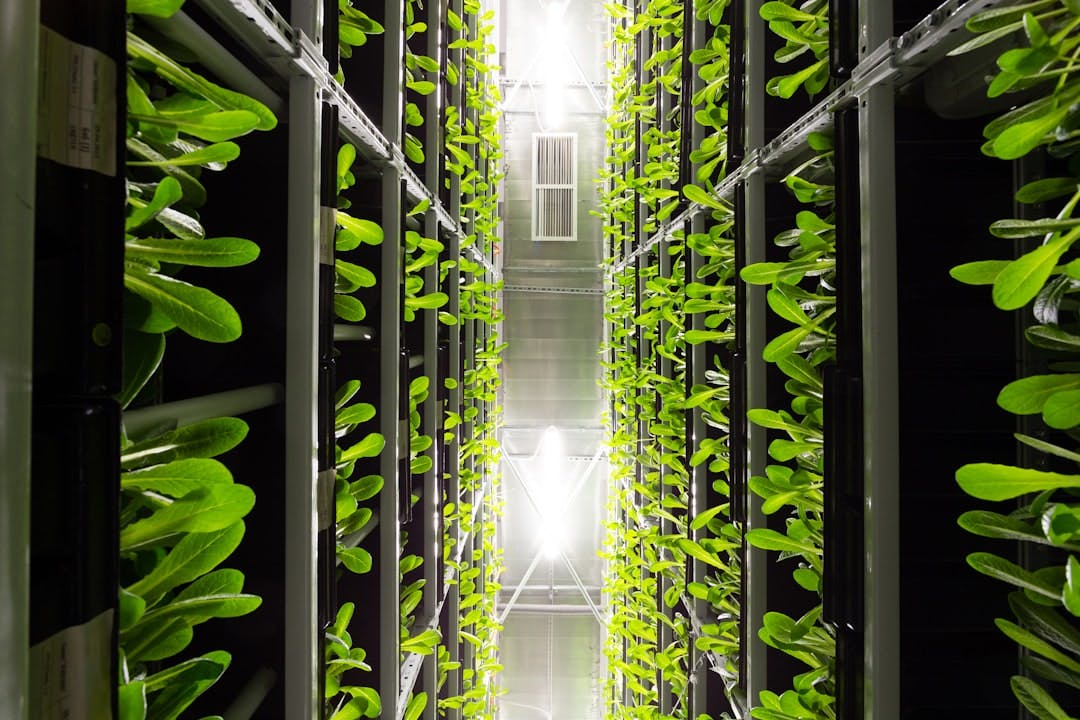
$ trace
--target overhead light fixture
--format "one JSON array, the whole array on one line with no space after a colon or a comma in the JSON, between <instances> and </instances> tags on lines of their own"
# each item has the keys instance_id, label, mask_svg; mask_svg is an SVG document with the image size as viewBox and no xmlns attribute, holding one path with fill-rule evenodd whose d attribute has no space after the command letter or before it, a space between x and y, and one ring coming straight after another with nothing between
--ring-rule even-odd
<instances>
[{"instance_id":1,"label":"overhead light fixture","mask_svg":"<svg viewBox=\"0 0 1080 720\"><path fill-rule=\"evenodd\" d=\"M546 20L545 49L543 61L544 103L543 119L546 130L553 130L562 126L565 121L565 92L567 80L565 41L566 29L563 20L569 1L563 0L559 2L550 2L545 6Z\"/></svg>"},{"instance_id":2,"label":"overhead light fixture","mask_svg":"<svg viewBox=\"0 0 1080 720\"><path fill-rule=\"evenodd\" d=\"M565 455L561 433L555 426L549 426L545 431L540 441L535 457L536 469L533 486L537 508L541 517L541 540L544 553L548 559L556 559L562 550L566 531L564 519L565 513L565 491L563 480L563 465L565 461Z\"/></svg>"}]
</instances>

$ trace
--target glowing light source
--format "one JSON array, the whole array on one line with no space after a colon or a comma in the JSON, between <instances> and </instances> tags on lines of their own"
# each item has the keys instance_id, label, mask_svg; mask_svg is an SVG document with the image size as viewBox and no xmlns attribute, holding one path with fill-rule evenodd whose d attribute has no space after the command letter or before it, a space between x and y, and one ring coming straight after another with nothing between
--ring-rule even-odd
<instances>
[{"instance_id":1,"label":"glowing light source","mask_svg":"<svg viewBox=\"0 0 1080 720\"><path fill-rule=\"evenodd\" d=\"M565 92L567 77L565 45L565 27L562 19L569 4L567 0L560 2L549 1L545 8L546 16L545 51L543 59L544 105L544 124L547 131L559 128L565 122Z\"/></svg>"},{"instance_id":2,"label":"glowing light source","mask_svg":"<svg viewBox=\"0 0 1080 720\"><path fill-rule=\"evenodd\" d=\"M536 469L533 484L535 498L541 519L541 537L545 556L550 559L556 558L561 551L565 539L566 529L564 521L565 511L565 490L562 476L565 457L561 433L553 426L548 426L542 437L534 461Z\"/></svg>"}]
</instances>

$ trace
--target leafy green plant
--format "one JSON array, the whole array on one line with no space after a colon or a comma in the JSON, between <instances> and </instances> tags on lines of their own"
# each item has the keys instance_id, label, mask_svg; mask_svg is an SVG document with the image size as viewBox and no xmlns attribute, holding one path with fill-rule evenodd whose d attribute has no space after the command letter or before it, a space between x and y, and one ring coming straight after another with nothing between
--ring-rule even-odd
<instances>
[{"instance_id":1,"label":"leafy green plant","mask_svg":"<svg viewBox=\"0 0 1080 720\"><path fill-rule=\"evenodd\" d=\"M339 319L351 322L362 322L366 316L366 307L356 293L362 289L374 287L377 282L376 276L367 268L344 259L340 256L355 250L361 246L377 246L383 242L384 234L381 226L372 221L354 217L346 212L352 203L342 194L356 183L352 169L356 156L356 148L347 142L339 148L336 167L338 202L335 214L336 229L335 238L335 285L334 308L335 314Z\"/></svg>"},{"instance_id":2,"label":"leafy green plant","mask_svg":"<svg viewBox=\"0 0 1080 720\"><path fill-rule=\"evenodd\" d=\"M258 596L243 593L244 574L234 569L215 569L234 551L244 536L243 517L254 507L254 494L249 487L235 483L229 470L214 458L238 445L247 434L247 425L236 418L218 418L174 429L158 431L136 441L125 440L121 452L121 505L120 518L121 584L119 606L120 648L120 707L123 720L176 718L218 679L230 663L229 653L215 652L161 666L181 653L191 643L194 627L212 619L237 617L254 611L262 603Z\"/></svg>"},{"instance_id":3,"label":"leafy green plant","mask_svg":"<svg viewBox=\"0 0 1080 720\"><path fill-rule=\"evenodd\" d=\"M688 54L705 84L697 94L682 88L682 3L654 1L636 15L625 3L606 6L613 20L613 58L609 65L615 102L607 123L608 158L601 173L603 232L614 249L609 264L625 260L627 243L639 243L655 230L679 207L694 205L709 218L708 231L685 236L681 229L667 234L639 266L627 265L612 274L604 305L610 336L603 348L603 386L611 398L609 452L611 470L604 556L610 564L605 586L612 601L607 641L609 717L644 717L656 712L663 691L672 693L674 717L686 717L690 643L719 659L730 693L738 681L739 589L741 530L731 523L726 500L689 518L689 469L707 462L718 495L729 495L727 434L728 376L716 357L705 383L686 388L686 354L691 346L703 343L729 344L733 341L734 275L731 210L708 193L726 170L726 136L729 27L723 23L727 1L695 2L694 13L709 23L710 39L706 46ZM685 102L692 104L694 121L706 128L705 141L690 154L699 185L679 186L680 135L691 130L675 123ZM697 408L716 436L696 438L695 447L686 446L686 412ZM693 632L686 619L691 598L709 602L716 619ZM683 568L689 558L709 569L705 576L689 584ZM692 283L684 280L691 252L706 259ZM633 73L639 44L644 55L645 74L638 85ZM667 688L656 685L656 669L660 669ZM696 315L704 327L688 327Z\"/></svg>"},{"instance_id":4,"label":"leafy green plant","mask_svg":"<svg viewBox=\"0 0 1080 720\"><path fill-rule=\"evenodd\" d=\"M1038 569L1022 567L992 552L973 552L966 560L977 571L1020 589L1008 596L1014 619L997 618L996 627L1026 651L1022 662L1031 677L1015 675L1010 686L1020 704L1037 717L1069 717L1043 683L1080 687L1080 645L1076 644L1080 596L1075 580L1078 570L1075 518L1080 512L1074 496L1080 480L1074 465L1080 458L1074 448L1080 417L1076 410L1076 355L1079 348L1073 243L1080 235L1072 215L1080 199L1077 145L1070 109L1080 85L1072 76L1080 30L1080 8L1073 3L1047 0L975 13L967 25L977 35L953 52L962 53L1009 35L1023 33L1027 45L1006 50L997 59L998 71L987 88L989 97L1025 90L1018 106L985 125L983 153L1008 161L1039 151L1057 160L1058 175L1024 184L1016 193L1017 202L1057 209L1052 216L1035 219L1003 219L991 224L990 233L1000 238L1040 238L1038 245L1016 258L981 260L952 268L951 276L968 285L990 285L993 304L1001 310L1030 309L1035 322L1024 329L1027 341L1047 354L1049 372L1020 378L1006 385L997 396L998 406L1019 416L1040 416L1047 430L1044 439L1017 433L1016 439L1045 455L1062 473L988 463L970 463L956 470L956 481L967 494L989 502L1013 501L1007 514L986 510L967 511L958 519L961 526L977 536L1047 546L1051 563Z\"/></svg>"},{"instance_id":5,"label":"leafy green plant","mask_svg":"<svg viewBox=\"0 0 1080 720\"><path fill-rule=\"evenodd\" d=\"M176 719L226 671L232 656L222 651L176 660L194 637L194 627L211 620L246 615L260 606L261 598L243 592L244 576L239 570L217 568L244 538L244 518L255 504L251 488L234 482L227 467L213 458L237 446L247 434L247 425L235 418L220 418L182 427L159 427L121 443L120 524L121 583L119 605L120 647L119 710L123 720ZM125 306L124 383L117 400L126 409L162 364L166 334L176 328L196 338L213 342L234 341L241 333L241 320L226 299L179 278L186 266L233 267L255 261L259 246L239 237L208 238L196 212L207 200L200 174L221 171L240 154L239 146L231 141L254 130L270 130L277 124L274 115L260 102L219 85L179 64L142 37L136 21L127 36L127 210L125 226ZM168 18L183 4L131 2L128 11Z\"/></svg>"},{"instance_id":6,"label":"leafy green plant","mask_svg":"<svg viewBox=\"0 0 1080 720\"><path fill-rule=\"evenodd\" d=\"M794 687L779 694L763 690L760 697L761 706L752 710L752 716L764 720L781 720L788 717L835 718L832 671L835 641L828 627L820 621L824 518L822 487L825 440L820 368L835 358L835 228L831 138L818 134L811 137L811 145L818 153L786 178L785 184L799 202L816 205L819 209L798 211L793 229L780 233L773 242L788 249L788 261L758 263L745 267L740 275L745 282L770 286L766 296L771 313L796 327L769 340L762 355L788 378L784 386L791 397L790 409L751 409L747 418L760 427L785 434L769 443L769 455L774 462L765 467L765 475L751 478L749 488L763 499L762 510L766 515L785 512L785 529L754 528L745 534L749 544L778 554L778 560L796 560L793 578L798 585L812 594L815 604L799 619L776 612L767 612L759 636L768 645L794 657L811 668L794 678Z\"/></svg>"},{"instance_id":7,"label":"leafy green plant","mask_svg":"<svg viewBox=\"0 0 1080 720\"><path fill-rule=\"evenodd\" d=\"M127 116L128 183L125 252L126 324L133 338L128 351L133 357L123 390L120 402L130 402L157 367L165 347L165 333L176 328L194 337L213 342L234 341L241 333L241 319L228 302L208 289L187 283L179 277L186 266L231 267L250 263L258 257L259 247L246 239L232 237L208 238L196 212L206 201L206 191L199 178L203 171L219 172L239 156L239 145L230 141L257 129L266 131L276 126L275 116L264 106L253 99L220 86L174 61L133 31L128 33Z\"/></svg>"},{"instance_id":8,"label":"leafy green plant","mask_svg":"<svg viewBox=\"0 0 1080 720\"><path fill-rule=\"evenodd\" d=\"M348 628L356 606L351 602L345 602L340 608L333 624L326 632L325 652L326 672L325 698L328 704L328 717L332 720L356 720L361 717L378 718L382 711L381 700L376 690L370 687L344 684L343 677L346 672L357 670L370 673L371 668L366 662L366 652L361 648L354 647Z\"/></svg>"},{"instance_id":9,"label":"leafy green plant","mask_svg":"<svg viewBox=\"0 0 1080 720\"><path fill-rule=\"evenodd\" d=\"M772 0L760 6L759 13L762 19L768 22L770 31L785 41L785 45L774 53L774 59L779 63L786 64L808 54L812 56L809 64L790 74L770 78L765 88L769 94L786 99L791 98L801 86L811 98L827 85L829 78L829 4L827 0Z\"/></svg>"},{"instance_id":10,"label":"leafy green plant","mask_svg":"<svg viewBox=\"0 0 1080 720\"><path fill-rule=\"evenodd\" d=\"M340 58L352 58L353 48L367 45L369 35L380 35L384 33L384 29L382 25L372 19L361 10L353 6L352 0L339 0L338 37L338 54ZM344 84L344 73L339 63L334 76L336 81L340 84Z\"/></svg>"}]
</instances>

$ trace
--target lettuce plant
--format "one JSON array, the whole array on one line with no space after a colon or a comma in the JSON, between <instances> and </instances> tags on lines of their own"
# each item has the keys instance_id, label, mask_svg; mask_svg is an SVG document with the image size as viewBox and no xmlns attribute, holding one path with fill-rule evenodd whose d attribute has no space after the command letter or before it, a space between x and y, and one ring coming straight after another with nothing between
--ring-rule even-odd
<instances>
[{"instance_id":1,"label":"lettuce plant","mask_svg":"<svg viewBox=\"0 0 1080 720\"><path fill-rule=\"evenodd\" d=\"M238 570L217 568L238 546L244 535L243 517L252 509L256 497L249 487L234 482L230 471L214 458L237 446L247 434L247 425L237 418L219 418L169 430L159 430L137 441L125 440L121 452L121 496L120 526L121 582L119 605L120 687L119 691L120 717L124 720L176 718L216 681L230 664L231 655L223 650L185 659L175 659L192 642L194 627L215 618L237 617L254 611L262 603L259 597L243 593L244 574Z\"/></svg>"},{"instance_id":2,"label":"lettuce plant","mask_svg":"<svg viewBox=\"0 0 1080 720\"><path fill-rule=\"evenodd\" d=\"M829 80L829 0L771 0L760 7L759 14L768 24L770 31L785 41L784 45L773 54L777 63L786 64L798 60L798 64L810 62L793 73L770 78L765 88L769 94L786 99L791 98L801 86L810 98L824 89Z\"/></svg>"},{"instance_id":3,"label":"lettuce plant","mask_svg":"<svg viewBox=\"0 0 1080 720\"><path fill-rule=\"evenodd\" d=\"M983 153L1006 161L1037 153L1048 155L1055 170L1046 178L1026 183L1016 192L1017 203L1045 206L1051 214L1033 219L1006 218L991 224L990 234L1001 238L1038 240L1037 246L1015 258L981 260L952 268L951 276L968 285L990 285L993 304L1003 310L1031 309L1025 339L1046 354L1049 372L1022 377L1006 385L996 398L999 406L1015 415L1040 417L1047 434L1039 438L1017 433L1016 439L1043 454L1059 473L991 463L971 463L956 470L956 481L968 495L989 502L1011 501L1006 511L972 510L959 517L959 524L974 535L1017 543L1032 543L1050 548L1049 564L1038 568L1022 567L996 553L979 551L966 558L975 570L1017 588L1008 597L1013 617L996 619L997 628L1021 647L1026 674L1012 676L1010 686L1019 703L1036 717L1069 717L1054 696L1061 686L1080 687L1080 589L1077 585L1080 546L1075 519L1080 513L1074 490L1080 485L1075 444L1080 418L1077 408L1077 354L1080 349L1080 319L1077 314L1077 262L1073 244L1080 236L1080 221L1072 217L1080 199L1077 142L1071 109L1080 93L1080 82L1073 77L1080 34L1080 4L1056 0L1046 0L976 13L967 23L976 36L953 52L962 53L1016 33L1025 42L1000 54L987 94L992 97L1024 90L1016 107L985 125Z\"/></svg>"},{"instance_id":4,"label":"lettuce plant","mask_svg":"<svg viewBox=\"0 0 1080 720\"><path fill-rule=\"evenodd\" d=\"M788 249L787 261L758 263L745 267L740 275L746 283L771 286L766 295L771 312L794 327L769 340L762 355L788 378L784 386L790 396L789 408L756 408L748 411L748 419L756 425L787 435L770 442L768 453L773 462L765 467L765 475L750 478L750 489L762 498L762 511L767 515L784 512L784 531L756 527L745 534L749 544L778 555L778 560L795 560L793 579L810 594L812 607L798 619L779 612L767 612L758 636L768 645L796 658L810 668L793 679L793 688L782 692L763 691L751 715L762 720L785 720L790 717L835 719L833 664L836 643L830 628L821 621L821 603L824 514L822 487L825 443L821 367L835 358L835 228L831 138L818 134L811 137L811 145L818 153L783 181L799 202L816 207L797 212L794 228L780 233L773 242Z\"/></svg>"}]
</instances>

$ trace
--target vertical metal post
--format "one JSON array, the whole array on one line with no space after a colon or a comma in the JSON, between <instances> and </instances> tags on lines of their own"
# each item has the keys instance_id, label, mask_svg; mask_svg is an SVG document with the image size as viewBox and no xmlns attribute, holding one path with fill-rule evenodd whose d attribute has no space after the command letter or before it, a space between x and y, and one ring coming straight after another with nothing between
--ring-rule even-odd
<instances>
[{"instance_id":1,"label":"vertical metal post","mask_svg":"<svg viewBox=\"0 0 1080 720\"><path fill-rule=\"evenodd\" d=\"M745 549L743 611L746 645L742 650L746 655L746 688L748 705L755 708L760 691L766 689L766 648L757 635L767 611L767 553L748 544ZM746 362L746 409L767 407L766 392L767 367L761 356L766 343L765 323L768 312L764 287L747 286L745 317L747 349ZM766 244L764 199L765 183L762 174L752 174L745 185L744 220L747 265L764 261ZM762 475L768 462L766 431L749 423L747 429L747 477ZM767 526L766 519L761 509L761 499L752 495L747 500L746 530Z\"/></svg>"},{"instance_id":2,"label":"vertical metal post","mask_svg":"<svg viewBox=\"0 0 1080 720\"><path fill-rule=\"evenodd\" d=\"M449 361L450 371L455 383L448 393L449 411L461 414L464 410L463 389L462 324L460 298L460 268L456 264L450 271L448 278L448 311L459 320L449 330ZM455 503L459 517L452 534L456 542L461 536L461 447L462 427L460 422L454 429L447 455L449 464L447 483L448 501ZM445 640L451 664L460 661L460 589L456 581L449 589L447 601L447 636ZM463 111L464 52L459 47L448 50L449 61L459 70L459 79L450 89L448 106ZM455 224L459 223L461 210L460 177L454 173L450 178L448 211ZM449 672L447 679L446 695L453 696L461 694L461 669ZM462 258L461 237L454 227L450 243L450 258L457 262ZM444 0L459 17L463 14L463 0ZM447 720L461 720L461 708L450 708L447 712ZM447 36L447 45L456 38Z\"/></svg>"},{"instance_id":3,"label":"vertical metal post","mask_svg":"<svg viewBox=\"0 0 1080 720\"><path fill-rule=\"evenodd\" d=\"M673 705L672 686L665 673L658 672L660 681L658 690L659 694L659 710L662 715L671 714ZM665 595L672 582L661 572L657 580L657 601L664 616L670 620L674 618L674 607L668 607L665 603ZM665 239L657 245L659 272L660 278L670 278L672 274L671 257L668 252L670 241ZM673 633L671 627L666 623L661 622L657 629L658 652L663 652L673 641ZM661 462L660 471L660 497L661 503L672 487L671 482L673 474L670 468ZM674 370L673 363L666 355L661 355L659 365L660 376L666 379L672 378ZM669 535L674 533L673 523L666 518L660 517L660 534ZM661 346L669 327L668 321L662 319L658 326L658 334L657 344ZM659 394L657 392L656 405L657 413L662 409ZM664 92L659 88L658 93Z\"/></svg>"},{"instance_id":4,"label":"vertical metal post","mask_svg":"<svg viewBox=\"0 0 1080 720\"><path fill-rule=\"evenodd\" d=\"M439 517L442 505L441 475L445 471L440 462L442 441L442 424L441 390L444 379L440 373L439 350L439 327L437 311L427 310L423 312L424 334L424 367L431 384L423 409L423 428L432 438L431 455L434 463L424 477L422 525L424 556L424 617L431 622L438 611L441 589L441 523ZM425 106L425 184L435 198L439 198L442 173L442 109L444 98L441 85L436 79L436 92L427 98ZM437 0L427 4L426 54L429 58L440 58L444 4ZM424 720L433 720L437 717L438 667L437 653L425 657L423 667L423 690L429 698L423 716ZM425 235L438 241L440 227L434 210L429 210L425 218ZM441 262L437 262L425 269L425 288L438 289ZM451 257L445 252L440 255L440 259Z\"/></svg>"},{"instance_id":5,"label":"vertical metal post","mask_svg":"<svg viewBox=\"0 0 1080 720\"><path fill-rule=\"evenodd\" d=\"M742 684L746 690L748 709L756 706L760 691L766 689L767 654L765 645L758 636L767 607L767 559L765 551L747 545L745 553L742 618L745 628L746 677ZM765 27L758 14L762 0L746 0L744 18L734 20L741 23L745 34L745 149L747 155L764 144ZM768 312L764 287L747 285L745 314L746 360L746 409L766 407L766 365L761 355L766 343L765 324ZM745 182L744 224L746 264L764 261L766 244L764 195L765 183L762 174L754 173ZM768 461L766 434L763 429L750 425L747 434L747 476L762 475ZM759 498L751 495L747 503L746 530L767 526Z\"/></svg>"},{"instance_id":6,"label":"vertical metal post","mask_svg":"<svg viewBox=\"0 0 1080 720\"><path fill-rule=\"evenodd\" d=\"M899 591L898 365L895 194L892 186L895 176L894 91L891 86L876 86L859 99L859 129L863 312L864 452L866 487L864 511L865 545L865 648L864 705L867 719L890 720L899 717L900 688L899 665L900 628ZM893 3L889 0L858 0L860 60L892 36Z\"/></svg>"},{"instance_id":7,"label":"vertical metal post","mask_svg":"<svg viewBox=\"0 0 1080 720\"><path fill-rule=\"evenodd\" d=\"M285 639L286 643L285 696L286 716L300 720L317 719L321 700L317 692L322 671L321 632L317 625L317 451L319 318L318 313L321 107L313 79L295 75L290 81L289 122L289 189L286 372L285 402L286 406L286 534Z\"/></svg>"},{"instance_id":8,"label":"vertical metal post","mask_svg":"<svg viewBox=\"0 0 1080 720\"><path fill-rule=\"evenodd\" d=\"M894 89L888 85L871 88L859 101L859 123L862 266L864 395L865 420L864 433L866 490L864 512L866 558L865 691L864 699L867 717L876 720L894 720L899 717L900 687L899 527L898 364L895 198Z\"/></svg>"},{"instance_id":9,"label":"vertical metal post","mask_svg":"<svg viewBox=\"0 0 1080 720\"><path fill-rule=\"evenodd\" d=\"M0 467L5 468L6 480L0 484L0 599L0 717L25 720L28 712L29 577L30 455L33 289L33 242L0 242L0 388L0 425L6 429L0 435ZM34 138L36 130L39 17L39 3L34 0L14 4L5 11L5 25L0 46L0 65L6 69L0 77L0 95L8 100L7 110L0 115L0 146L5 147L5 162L0 164L0 224L15 238L34 238L35 169L36 162Z\"/></svg>"},{"instance_id":10,"label":"vertical metal post","mask_svg":"<svg viewBox=\"0 0 1080 720\"><path fill-rule=\"evenodd\" d=\"M384 481L379 504L379 653L378 660L379 692L384 705L384 714L394 717L400 682L400 612L399 597L400 537L399 513L400 503L399 453L401 430L400 421L400 387L407 379L400 377L402 252L402 168L392 163L384 168L382 179L382 224L384 232L379 279L381 302L379 336L380 395L379 418L385 446L380 458L380 471ZM385 28L382 133L393 146L400 147L403 139L402 129L404 85L403 75L404 57L403 6L399 0L385 0Z\"/></svg>"}]
</instances>

